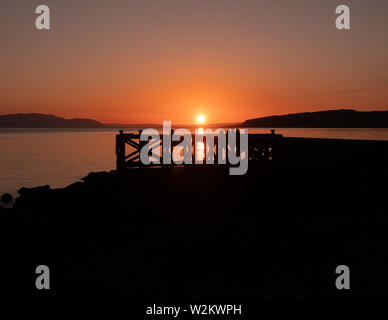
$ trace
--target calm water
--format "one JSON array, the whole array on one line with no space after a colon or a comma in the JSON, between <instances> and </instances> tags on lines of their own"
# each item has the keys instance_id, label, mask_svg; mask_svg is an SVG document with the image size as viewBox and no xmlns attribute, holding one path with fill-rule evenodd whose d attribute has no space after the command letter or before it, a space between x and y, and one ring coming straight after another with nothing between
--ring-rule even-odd
<instances>
[{"instance_id":1,"label":"calm water","mask_svg":"<svg viewBox=\"0 0 388 320\"><path fill-rule=\"evenodd\" d=\"M92 171L103 171L115 169L115 136L118 130L110 129L67 129L0 129L0 194L9 192L15 195L20 187L33 187L48 184L53 188L62 187L78 181ZM388 129L277 129L276 133L281 133L285 136L354 139L388 140ZM270 129L250 129L250 133L269 133Z\"/></svg>"}]
</instances>

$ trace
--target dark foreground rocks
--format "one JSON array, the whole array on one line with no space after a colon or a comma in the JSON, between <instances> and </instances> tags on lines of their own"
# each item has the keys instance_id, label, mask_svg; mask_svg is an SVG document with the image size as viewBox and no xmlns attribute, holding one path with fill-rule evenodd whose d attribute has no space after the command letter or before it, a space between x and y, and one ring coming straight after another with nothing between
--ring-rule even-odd
<instances>
[{"instance_id":1,"label":"dark foreground rocks","mask_svg":"<svg viewBox=\"0 0 388 320\"><path fill-rule=\"evenodd\" d=\"M7 193L6 193L2 195L0 199L1 202L4 203L9 203L13 201L13 198L11 194Z\"/></svg>"},{"instance_id":2,"label":"dark foreground rocks","mask_svg":"<svg viewBox=\"0 0 388 320\"><path fill-rule=\"evenodd\" d=\"M84 180L62 189L41 188L32 190L23 189L13 208L1 215L1 249L4 255L7 291L15 294L38 295L35 285L35 270L38 265L50 266L52 292L58 297L71 297L77 294L110 298L120 296L147 301L192 301L196 299L224 301L296 298L361 298L388 297L388 220L386 199L388 170L381 167L290 167L264 163L250 166L246 176L229 176L226 169L212 166L195 168L135 169L123 173L111 172L90 173ZM337 290L335 286L337 265L347 265L351 272L351 291Z\"/></svg>"}]
</instances>

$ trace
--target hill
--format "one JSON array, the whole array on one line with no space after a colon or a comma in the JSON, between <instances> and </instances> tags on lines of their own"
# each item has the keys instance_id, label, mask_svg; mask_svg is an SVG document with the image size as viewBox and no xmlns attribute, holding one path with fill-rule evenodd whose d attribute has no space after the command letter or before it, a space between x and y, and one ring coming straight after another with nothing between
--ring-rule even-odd
<instances>
[{"instance_id":1,"label":"hill","mask_svg":"<svg viewBox=\"0 0 388 320\"><path fill-rule=\"evenodd\" d=\"M388 128L388 111L381 111L363 112L352 110L342 109L344 110L334 110L314 112L289 114L250 119L243 122L242 127L251 127L294 128L302 127L307 128Z\"/></svg>"},{"instance_id":2,"label":"hill","mask_svg":"<svg viewBox=\"0 0 388 320\"><path fill-rule=\"evenodd\" d=\"M67 119L59 117L52 115L33 113L20 113L16 114L0 115L0 127L5 128L105 128L104 124L94 120L90 119L80 119L82 118Z\"/></svg>"}]
</instances>

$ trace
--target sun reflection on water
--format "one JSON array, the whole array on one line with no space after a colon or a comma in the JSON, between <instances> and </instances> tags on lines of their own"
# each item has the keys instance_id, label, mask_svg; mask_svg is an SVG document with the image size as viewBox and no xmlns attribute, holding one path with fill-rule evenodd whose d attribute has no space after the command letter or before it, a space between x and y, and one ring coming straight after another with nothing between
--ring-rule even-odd
<instances>
[{"instance_id":1,"label":"sun reflection on water","mask_svg":"<svg viewBox=\"0 0 388 320\"><path fill-rule=\"evenodd\" d=\"M198 161L202 161L203 162L205 158L205 147L204 142L197 142L196 145L195 155L195 159ZM198 128L196 131L197 134L202 135L204 134L204 129L202 128Z\"/></svg>"}]
</instances>

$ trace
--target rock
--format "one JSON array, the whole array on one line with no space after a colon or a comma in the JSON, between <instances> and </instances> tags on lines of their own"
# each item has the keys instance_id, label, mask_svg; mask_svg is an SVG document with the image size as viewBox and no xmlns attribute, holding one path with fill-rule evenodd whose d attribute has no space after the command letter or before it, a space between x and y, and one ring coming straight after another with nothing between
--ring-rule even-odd
<instances>
[{"instance_id":1,"label":"rock","mask_svg":"<svg viewBox=\"0 0 388 320\"><path fill-rule=\"evenodd\" d=\"M74 183L69 185L64 188L66 190L78 190L82 189L83 185L84 186L83 182L76 182Z\"/></svg>"},{"instance_id":2,"label":"rock","mask_svg":"<svg viewBox=\"0 0 388 320\"><path fill-rule=\"evenodd\" d=\"M43 195L41 194L50 190L50 186L48 185L44 185L46 186L41 186L33 188L27 188L23 187L18 190L18 192L22 197L27 196L32 196Z\"/></svg>"},{"instance_id":3,"label":"rock","mask_svg":"<svg viewBox=\"0 0 388 320\"><path fill-rule=\"evenodd\" d=\"M9 203L13 201L13 198L11 194L7 193L6 193L2 195L0 200L1 200L2 203Z\"/></svg>"},{"instance_id":4,"label":"rock","mask_svg":"<svg viewBox=\"0 0 388 320\"><path fill-rule=\"evenodd\" d=\"M97 174L96 172L91 172L86 176L81 179L81 180L86 182L92 180L96 178Z\"/></svg>"}]
</instances>

